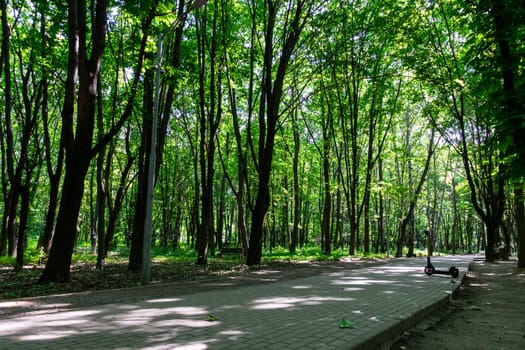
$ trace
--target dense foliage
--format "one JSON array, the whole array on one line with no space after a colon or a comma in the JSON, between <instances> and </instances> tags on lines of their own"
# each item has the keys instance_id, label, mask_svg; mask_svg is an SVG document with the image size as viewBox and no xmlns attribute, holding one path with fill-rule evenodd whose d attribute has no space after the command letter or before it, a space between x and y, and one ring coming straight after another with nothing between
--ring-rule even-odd
<instances>
[{"instance_id":1,"label":"dense foliage","mask_svg":"<svg viewBox=\"0 0 525 350\"><path fill-rule=\"evenodd\" d=\"M484 250L487 261L518 252L520 267L525 265L525 213L522 196L525 167L524 66L525 8L520 1L383 0L379 1L283 0L112 1L1 1L2 37L0 69L2 216L0 255L16 256L16 269L22 269L27 248L44 251L46 266L39 282L67 282L75 244L89 241L101 269L108 252L117 247L129 247L128 269L136 272L146 265L152 245L177 251L182 244L196 250L196 264L204 264L224 246L243 246L248 266L260 264L263 252L281 246L294 253L298 247L316 243L327 256L342 248L348 255L388 252L398 257L433 250L471 253ZM37 247L27 246L28 239L38 240Z\"/></svg>"}]
</instances>

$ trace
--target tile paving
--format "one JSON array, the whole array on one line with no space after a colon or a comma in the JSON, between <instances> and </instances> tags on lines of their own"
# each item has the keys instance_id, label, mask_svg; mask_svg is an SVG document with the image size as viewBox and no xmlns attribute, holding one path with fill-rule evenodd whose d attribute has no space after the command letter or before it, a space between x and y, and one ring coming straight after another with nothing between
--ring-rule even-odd
<instances>
[{"instance_id":1,"label":"tile paving","mask_svg":"<svg viewBox=\"0 0 525 350\"><path fill-rule=\"evenodd\" d=\"M185 350L230 349L366 349L387 348L397 336L429 314L446 304L459 287L473 256L434 257L432 261L437 268L459 267L460 273L457 279L442 275L427 276L422 272L427 260L423 258L393 260L387 264L353 269L341 269L316 276L272 283L237 287L163 298L155 298L133 303L118 303L80 308L52 313L13 316L0 320L0 349L73 349L77 350L102 349L146 349L153 350L176 349ZM352 323L353 328L339 328L342 317ZM217 319L210 321L210 315Z\"/></svg>"}]
</instances>

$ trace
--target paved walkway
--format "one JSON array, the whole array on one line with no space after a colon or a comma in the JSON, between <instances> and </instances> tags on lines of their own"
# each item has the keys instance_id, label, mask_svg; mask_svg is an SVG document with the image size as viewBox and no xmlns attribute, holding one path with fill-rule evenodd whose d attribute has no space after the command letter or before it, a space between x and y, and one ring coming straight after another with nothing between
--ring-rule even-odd
<instances>
[{"instance_id":1,"label":"paved walkway","mask_svg":"<svg viewBox=\"0 0 525 350\"><path fill-rule=\"evenodd\" d=\"M445 269L452 265L459 267L460 275L455 279L443 275L427 276L422 272L427 258L393 260L387 265L371 266L353 270L345 269L312 277L283 282L226 289L160 299L153 299L131 304L113 304L82 308L49 314L19 316L0 320L0 349L73 349L77 350L92 349L144 349L153 350L176 349L251 349L301 350L312 349L363 349L388 348L392 339L433 311L447 303L451 295L458 289L473 256L437 257L431 259L436 268ZM339 328L343 318L350 322L354 328Z\"/></svg>"}]
</instances>

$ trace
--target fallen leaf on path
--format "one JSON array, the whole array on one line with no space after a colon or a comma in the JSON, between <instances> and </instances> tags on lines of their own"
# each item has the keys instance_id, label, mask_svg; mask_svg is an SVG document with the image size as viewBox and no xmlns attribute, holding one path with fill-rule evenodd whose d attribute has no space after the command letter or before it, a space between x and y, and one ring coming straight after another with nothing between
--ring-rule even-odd
<instances>
[{"instance_id":1,"label":"fallen leaf on path","mask_svg":"<svg viewBox=\"0 0 525 350\"><path fill-rule=\"evenodd\" d=\"M339 328L347 328L351 329L354 328L353 324L347 320L343 317L339 325Z\"/></svg>"}]
</instances>

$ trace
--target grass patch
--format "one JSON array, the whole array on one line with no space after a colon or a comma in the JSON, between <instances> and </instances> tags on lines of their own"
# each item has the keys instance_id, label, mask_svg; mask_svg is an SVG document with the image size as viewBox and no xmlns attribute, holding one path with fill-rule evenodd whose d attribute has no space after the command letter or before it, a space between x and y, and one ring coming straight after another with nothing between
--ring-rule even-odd
<instances>
[{"instance_id":1,"label":"grass patch","mask_svg":"<svg viewBox=\"0 0 525 350\"><path fill-rule=\"evenodd\" d=\"M325 255L322 251L320 247L316 246L305 246L300 248L297 248L295 253L290 253L288 249L280 247L274 248L270 251L269 249L263 251L262 261L267 262L276 260L283 261L298 261L302 262L309 261L331 261L338 260L349 255L339 250L334 250L331 255Z\"/></svg>"}]
</instances>

